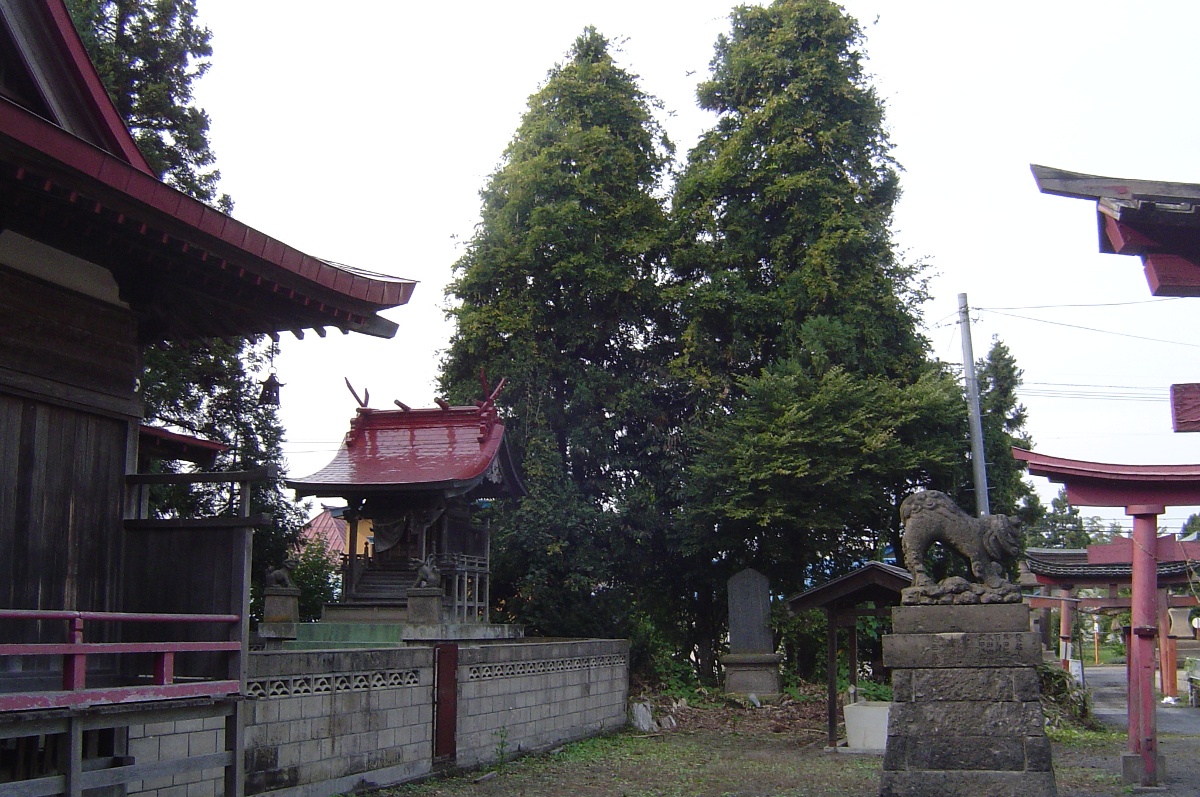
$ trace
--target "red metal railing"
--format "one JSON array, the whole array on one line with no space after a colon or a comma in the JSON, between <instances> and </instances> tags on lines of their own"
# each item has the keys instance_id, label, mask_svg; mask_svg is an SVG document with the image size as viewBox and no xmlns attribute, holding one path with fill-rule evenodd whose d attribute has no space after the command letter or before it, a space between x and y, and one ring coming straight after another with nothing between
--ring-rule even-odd
<instances>
[{"instance_id":1,"label":"red metal railing","mask_svg":"<svg viewBox=\"0 0 1200 797\"><path fill-rule=\"evenodd\" d=\"M240 691L238 680L212 680L175 683L175 654L183 652L237 652L242 647L238 641L175 642L88 643L84 641L84 623L93 622L217 623L235 625L241 620L238 615L169 614L43 610L0 609L0 620L62 620L70 623L66 643L40 643L0 644L0 656L62 656L62 691L0 693L0 711L63 707L74 705L231 694ZM86 682L87 655L123 653L154 653L153 671L150 675L150 684L88 689Z\"/></svg>"}]
</instances>

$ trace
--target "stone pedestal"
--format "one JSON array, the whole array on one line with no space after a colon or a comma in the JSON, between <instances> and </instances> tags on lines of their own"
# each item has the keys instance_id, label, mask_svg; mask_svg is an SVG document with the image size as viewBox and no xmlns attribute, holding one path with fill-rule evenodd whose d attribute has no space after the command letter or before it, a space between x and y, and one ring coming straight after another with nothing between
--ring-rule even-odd
<instances>
[{"instance_id":1,"label":"stone pedestal","mask_svg":"<svg viewBox=\"0 0 1200 797\"><path fill-rule=\"evenodd\" d=\"M1036 667L1041 657L1040 640L1030 628L1028 607L1019 603L986 605L897 607L893 612L893 633L883 639L884 664L893 669L893 697L880 791L882 797L1054 797L1056 790L1049 739L1045 736Z\"/></svg>"},{"instance_id":2,"label":"stone pedestal","mask_svg":"<svg viewBox=\"0 0 1200 797\"><path fill-rule=\"evenodd\" d=\"M775 702L781 698L781 690L779 668L782 656L774 653L744 653L726 655L720 658L725 674L724 691L728 694L742 696L753 694L762 702Z\"/></svg>"},{"instance_id":3,"label":"stone pedestal","mask_svg":"<svg viewBox=\"0 0 1200 797\"><path fill-rule=\"evenodd\" d=\"M438 624L442 622L443 590L439 587L409 588L407 595L407 622L414 624Z\"/></svg>"},{"instance_id":4,"label":"stone pedestal","mask_svg":"<svg viewBox=\"0 0 1200 797\"><path fill-rule=\"evenodd\" d=\"M263 593L264 602L263 611L263 620L258 627L258 636L268 650L283 648L286 643L296 639L297 635L296 626L299 621L298 606L300 589L292 587L265 587Z\"/></svg>"}]
</instances>

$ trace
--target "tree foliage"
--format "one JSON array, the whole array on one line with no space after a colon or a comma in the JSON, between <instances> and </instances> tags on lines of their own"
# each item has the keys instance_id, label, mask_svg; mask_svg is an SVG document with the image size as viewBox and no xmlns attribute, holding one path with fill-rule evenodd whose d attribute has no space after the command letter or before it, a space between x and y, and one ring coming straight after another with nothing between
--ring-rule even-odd
<instances>
[{"instance_id":1,"label":"tree foliage","mask_svg":"<svg viewBox=\"0 0 1200 797\"><path fill-rule=\"evenodd\" d=\"M862 70L861 31L835 4L821 0L780 0L768 7L740 6L732 12L732 32L718 40L710 79L699 86L699 104L720 117L691 152L673 197L677 239L671 265L681 284L683 318L681 363L697 385L712 391L738 391L735 381L777 361L793 359L818 369L842 365L848 372L913 378L924 360L923 342L915 331L916 305L924 296L917 268L897 260L889 228L899 184L883 122L883 108Z\"/></svg>"},{"instance_id":2,"label":"tree foliage","mask_svg":"<svg viewBox=\"0 0 1200 797\"><path fill-rule=\"evenodd\" d=\"M192 84L208 70L211 32L197 23L195 0L66 0L72 18L104 84L145 157L167 183L228 213L233 204L227 195L216 196L219 172L211 168L215 158L208 142L208 114L193 105ZM217 469L225 470L284 464L280 445L284 434L274 406L258 404L261 376L271 343L261 339L157 344L145 350L143 384L146 419L231 446L218 460ZM250 511L270 513L276 524L254 534L253 578L260 582L267 569L281 564L297 540L305 509L286 498L282 480L255 486ZM232 513L227 493L216 489L179 489L159 491L155 509L165 516Z\"/></svg>"},{"instance_id":3,"label":"tree foliage","mask_svg":"<svg viewBox=\"0 0 1200 797\"><path fill-rule=\"evenodd\" d=\"M1027 523L1037 520L1043 510L1032 487L1025 478L1025 466L1012 455L1012 447L1032 450L1033 440L1025 430L1027 411L1017 398L1017 391L1023 381L1023 373L1009 349L998 337L994 337L987 355L975 364L979 389L981 418L991 513L1016 517Z\"/></svg>"},{"instance_id":4,"label":"tree foliage","mask_svg":"<svg viewBox=\"0 0 1200 797\"><path fill-rule=\"evenodd\" d=\"M211 31L197 23L195 0L67 0L67 6L86 48L119 113L126 122L141 151L157 174L167 183L228 213L232 211L232 201L227 194L218 194L219 171L212 167L216 159L208 141L209 117L204 110L193 105L193 83L209 69Z\"/></svg>"},{"instance_id":5,"label":"tree foliage","mask_svg":"<svg viewBox=\"0 0 1200 797\"><path fill-rule=\"evenodd\" d=\"M1025 530L1026 545L1030 547L1065 548L1083 549L1089 545L1110 542L1113 536L1121 532L1121 525L1114 521L1107 525L1097 516L1083 517L1078 507L1071 505L1064 487L1052 501L1050 509Z\"/></svg>"},{"instance_id":6,"label":"tree foliage","mask_svg":"<svg viewBox=\"0 0 1200 797\"><path fill-rule=\"evenodd\" d=\"M270 341L212 341L186 346L166 343L148 347L144 352L144 416L147 423L169 426L228 446L215 463L215 470L242 470L268 465L279 466L282 475L284 432L275 406L258 402L261 386L258 378L267 370ZM282 477L253 486L250 512L270 514L274 526L256 530L253 540L253 579L260 582L268 569L279 566L289 556L289 549L296 545L305 519L305 507L285 497ZM234 514L237 508L231 501L226 487L197 485L163 489L155 494L155 511L162 516L186 517ZM177 464L163 463L166 469L179 469Z\"/></svg>"},{"instance_id":7,"label":"tree foliage","mask_svg":"<svg viewBox=\"0 0 1200 797\"><path fill-rule=\"evenodd\" d=\"M501 513L497 527L497 587L509 614L549 631L585 614L600 585L611 584L616 506L637 486L639 475L654 463L651 448L669 432L654 429L654 375L663 365L658 349L663 309L657 286L664 255L666 218L658 193L672 147L654 117L655 101L640 90L635 77L614 63L607 39L588 27L534 95L501 164L482 191L482 221L455 269L457 277L448 290L457 327L444 361L441 380L445 390L462 401L478 396L480 370L509 380L500 397L511 443L523 464L531 496L516 514Z\"/></svg>"},{"instance_id":8,"label":"tree foliage","mask_svg":"<svg viewBox=\"0 0 1200 797\"><path fill-rule=\"evenodd\" d=\"M699 87L699 102L719 118L690 153L674 193L671 265L678 312L676 378L690 389L683 427L689 464L677 550L703 582L687 581L682 601L703 590L691 613L716 612L717 618L696 623L717 635L694 639L702 670L710 670L721 627L725 579L747 564L772 575L773 589L788 593L874 557L888 543L898 547L898 502L910 490L929 485L953 491L963 455L965 409L958 386L927 354L917 307L925 296L920 264L904 263L895 252L890 227L899 184L879 100L862 70L861 29L838 6L826 0L778 0L767 7L741 6L733 10L731 32L718 40L710 78Z\"/></svg>"}]
</instances>

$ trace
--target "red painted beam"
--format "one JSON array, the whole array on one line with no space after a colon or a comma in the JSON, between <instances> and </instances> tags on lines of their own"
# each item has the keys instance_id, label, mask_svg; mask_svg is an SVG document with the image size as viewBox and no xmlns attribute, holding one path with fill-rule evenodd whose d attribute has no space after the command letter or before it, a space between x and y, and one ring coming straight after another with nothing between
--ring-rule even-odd
<instances>
[{"instance_id":1,"label":"red painted beam","mask_svg":"<svg viewBox=\"0 0 1200 797\"><path fill-rule=\"evenodd\" d=\"M1104 228L1105 234L1114 252L1123 255L1140 255L1161 248L1158 242L1128 225L1120 222L1110 216L1104 216L1105 227Z\"/></svg>"},{"instance_id":2,"label":"red painted beam","mask_svg":"<svg viewBox=\"0 0 1200 797\"><path fill-rule=\"evenodd\" d=\"M239 681L208 681L161 685L80 690L57 692L33 692L0 694L0 711L17 711L39 709L47 709L96 704L116 704L146 701L208 696L213 697L224 696L238 693L240 689Z\"/></svg>"},{"instance_id":3,"label":"red painted beam","mask_svg":"<svg viewBox=\"0 0 1200 797\"><path fill-rule=\"evenodd\" d=\"M58 643L0 644L0 655L85 655L89 654L207 652L230 651L240 650L240 642L161 642L139 643Z\"/></svg>"},{"instance_id":4,"label":"red painted beam","mask_svg":"<svg viewBox=\"0 0 1200 797\"><path fill-rule=\"evenodd\" d=\"M1171 394L1173 425L1173 429L1175 433L1190 432L1200 432L1200 383L1171 385Z\"/></svg>"},{"instance_id":5,"label":"red painted beam","mask_svg":"<svg viewBox=\"0 0 1200 797\"><path fill-rule=\"evenodd\" d=\"M1162 297L1200 297L1200 265L1178 255L1162 254L1148 254L1143 257L1144 270L1152 295Z\"/></svg>"},{"instance_id":6,"label":"red painted beam","mask_svg":"<svg viewBox=\"0 0 1200 797\"><path fill-rule=\"evenodd\" d=\"M1116 538L1109 544L1088 545L1088 564L1107 564L1132 563L1134 553L1134 541L1130 538ZM1162 562L1193 561L1200 560L1200 542L1181 542L1176 534L1156 538L1157 561Z\"/></svg>"}]
</instances>

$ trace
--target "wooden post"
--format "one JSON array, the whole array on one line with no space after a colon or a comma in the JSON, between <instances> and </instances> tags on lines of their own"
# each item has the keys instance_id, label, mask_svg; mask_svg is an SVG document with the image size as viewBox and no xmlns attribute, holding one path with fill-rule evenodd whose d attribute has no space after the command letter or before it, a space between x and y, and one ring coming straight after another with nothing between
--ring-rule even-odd
<instances>
[{"instance_id":1,"label":"wooden post","mask_svg":"<svg viewBox=\"0 0 1200 797\"><path fill-rule=\"evenodd\" d=\"M1060 647L1059 651L1061 667L1065 670L1069 670L1069 662L1072 657L1072 642L1073 616L1072 587L1063 585L1060 589L1060 621L1059 637Z\"/></svg>"},{"instance_id":2,"label":"wooden post","mask_svg":"<svg viewBox=\"0 0 1200 797\"><path fill-rule=\"evenodd\" d=\"M833 607L825 607L828 627L827 644L827 673L828 745L831 749L837 746L837 720L838 706L837 683L837 652L836 648L837 618Z\"/></svg>"},{"instance_id":3,"label":"wooden post","mask_svg":"<svg viewBox=\"0 0 1200 797\"><path fill-rule=\"evenodd\" d=\"M857 616L852 615L848 618L839 618L839 624L848 619L847 627L849 636L848 641L848 660L849 667L848 676L851 694L854 701L858 702L857 669Z\"/></svg>"},{"instance_id":4,"label":"wooden post","mask_svg":"<svg viewBox=\"0 0 1200 797\"><path fill-rule=\"evenodd\" d=\"M343 577L343 587L341 599L344 603L354 591L356 576L358 550L358 537L360 518L359 511L345 513L349 520L349 540L346 572Z\"/></svg>"}]
</instances>

